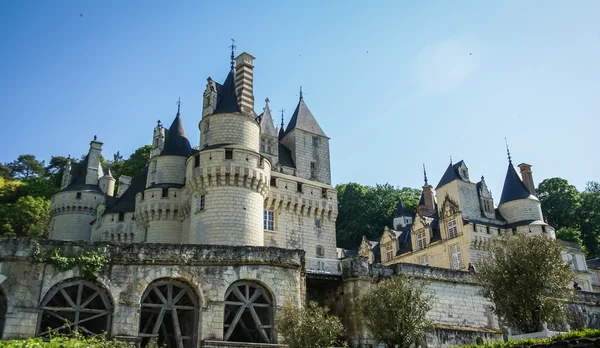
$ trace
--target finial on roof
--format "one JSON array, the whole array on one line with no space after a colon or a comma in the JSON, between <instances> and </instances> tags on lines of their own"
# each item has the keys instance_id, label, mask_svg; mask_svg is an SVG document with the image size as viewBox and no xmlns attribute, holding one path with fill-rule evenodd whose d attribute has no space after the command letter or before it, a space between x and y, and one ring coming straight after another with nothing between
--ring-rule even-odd
<instances>
[{"instance_id":1,"label":"finial on roof","mask_svg":"<svg viewBox=\"0 0 600 348\"><path fill-rule=\"evenodd\" d=\"M512 164L512 161L509 148L506 137L505 138L506 149L507 151L507 156L510 164Z\"/></svg>"},{"instance_id":2,"label":"finial on roof","mask_svg":"<svg viewBox=\"0 0 600 348\"><path fill-rule=\"evenodd\" d=\"M157 120L157 125L158 127L163 126L161 124L161 120Z\"/></svg>"},{"instance_id":3,"label":"finial on roof","mask_svg":"<svg viewBox=\"0 0 600 348\"><path fill-rule=\"evenodd\" d=\"M300 90L299 97L300 95L300 100L303 100L303 97L302 86L300 86Z\"/></svg>"},{"instance_id":4,"label":"finial on roof","mask_svg":"<svg viewBox=\"0 0 600 348\"><path fill-rule=\"evenodd\" d=\"M265 104L266 102L267 106L270 101L268 97L266 98L265 99Z\"/></svg>"},{"instance_id":5,"label":"finial on roof","mask_svg":"<svg viewBox=\"0 0 600 348\"><path fill-rule=\"evenodd\" d=\"M94 136L93 140L96 141L97 141L97 135L94 135Z\"/></svg>"},{"instance_id":6,"label":"finial on roof","mask_svg":"<svg viewBox=\"0 0 600 348\"><path fill-rule=\"evenodd\" d=\"M423 162L423 166L424 180L425 186L428 186L428 182L426 170L425 165Z\"/></svg>"},{"instance_id":7,"label":"finial on roof","mask_svg":"<svg viewBox=\"0 0 600 348\"><path fill-rule=\"evenodd\" d=\"M285 128L284 127L284 115L285 109L282 108L280 111L281 111L281 129Z\"/></svg>"},{"instance_id":8,"label":"finial on roof","mask_svg":"<svg viewBox=\"0 0 600 348\"><path fill-rule=\"evenodd\" d=\"M232 44L228 47L231 48L231 63L230 61L231 70L234 70L235 66L235 50L236 48L235 41L232 37L232 40L231 38Z\"/></svg>"},{"instance_id":9,"label":"finial on roof","mask_svg":"<svg viewBox=\"0 0 600 348\"><path fill-rule=\"evenodd\" d=\"M178 107L177 114L180 114L180 109L181 103L180 98L179 96L177 103Z\"/></svg>"},{"instance_id":10,"label":"finial on roof","mask_svg":"<svg viewBox=\"0 0 600 348\"><path fill-rule=\"evenodd\" d=\"M453 162L452 157L450 154L450 164L452 165Z\"/></svg>"}]
</instances>

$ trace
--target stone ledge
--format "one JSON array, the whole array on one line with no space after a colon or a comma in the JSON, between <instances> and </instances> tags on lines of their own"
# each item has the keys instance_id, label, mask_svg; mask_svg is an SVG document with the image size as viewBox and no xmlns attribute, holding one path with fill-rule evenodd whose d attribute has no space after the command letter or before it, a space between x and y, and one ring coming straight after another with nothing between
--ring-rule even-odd
<instances>
[{"instance_id":1,"label":"stone ledge","mask_svg":"<svg viewBox=\"0 0 600 348\"><path fill-rule=\"evenodd\" d=\"M212 340L204 340L202 346L202 347L207 348L287 348L287 345L273 344L248 343L242 342L217 341Z\"/></svg>"}]
</instances>

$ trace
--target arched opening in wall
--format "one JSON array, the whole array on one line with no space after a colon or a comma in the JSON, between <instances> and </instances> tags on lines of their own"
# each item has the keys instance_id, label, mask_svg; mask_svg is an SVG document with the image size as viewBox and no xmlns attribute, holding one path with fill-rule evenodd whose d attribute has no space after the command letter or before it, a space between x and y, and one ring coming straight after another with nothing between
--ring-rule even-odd
<instances>
[{"instance_id":1,"label":"arched opening in wall","mask_svg":"<svg viewBox=\"0 0 600 348\"><path fill-rule=\"evenodd\" d=\"M5 323L5 319L7 310L7 298L2 288L0 288L0 340L1 338L2 340Z\"/></svg>"},{"instance_id":2,"label":"arched opening in wall","mask_svg":"<svg viewBox=\"0 0 600 348\"><path fill-rule=\"evenodd\" d=\"M240 281L231 285L227 291L225 297L224 328L224 340L238 342L270 343L274 343L273 326L273 311L274 309L272 297L269 291L257 283L246 281Z\"/></svg>"},{"instance_id":3,"label":"arched opening in wall","mask_svg":"<svg viewBox=\"0 0 600 348\"><path fill-rule=\"evenodd\" d=\"M77 331L85 335L100 335L104 333L109 337L113 310L113 306L106 290L94 282L80 279L71 279L61 282L50 289L44 297L40 307L41 313L37 328L38 336L45 336L56 333L65 334L70 334Z\"/></svg>"},{"instance_id":4,"label":"arched opening in wall","mask_svg":"<svg viewBox=\"0 0 600 348\"><path fill-rule=\"evenodd\" d=\"M183 282L172 279L162 279L151 283L142 296L139 335L142 339L142 348L154 341L160 346L183 348L195 348L197 344L197 339L199 308L199 302L197 296L189 285Z\"/></svg>"}]
</instances>

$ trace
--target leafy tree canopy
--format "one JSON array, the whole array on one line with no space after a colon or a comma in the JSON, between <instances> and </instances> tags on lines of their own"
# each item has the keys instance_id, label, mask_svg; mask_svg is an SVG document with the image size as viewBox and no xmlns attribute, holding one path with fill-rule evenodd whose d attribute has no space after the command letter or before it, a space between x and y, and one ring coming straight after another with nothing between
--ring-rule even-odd
<instances>
[{"instance_id":1,"label":"leafy tree canopy","mask_svg":"<svg viewBox=\"0 0 600 348\"><path fill-rule=\"evenodd\" d=\"M44 161L38 161L34 155L29 154L20 155L15 161L5 164L10 169L13 177L20 179L28 179L32 177L42 176L45 174L44 165Z\"/></svg>"},{"instance_id":2,"label":"leafy tree canopy","mask_svg":"<svg viewBox=\"0 0 600 348\"><path fill-rule=\"evenodd\" d=\"M420 190L406 187L402 188L396 188L389 184L382 185L378 184L374 187L361 185L357 183L337 184L338 196L338 214L336 225L337 242L340 247L350 249L358 246L364 234L370 239L376 239L380 237L385 226L391 227L398 202L401 196L407 207L415 213L420 195Z\"/></svg>"},{"instance_id":3,"label":"leafy tree canopy","mask_svg":"<svg viewBox=\"0 0 600 348\"><path fill-rule=\"evenodd\" d=\"M579 213L579 227L581 232L581 236L589 258L595 258L600 257L600 183L592 181L587 183L586 188L581 194L581 207Z\"/></svg>"},{"instance_id":4,"label":"leafy tree canopy","mask_svg":"<svg viewBox=\"0 0 600 348\"><path fill-rule=\"evenodd\" d=\"M483 258L479 261L477 276L483 287L482 294L493 302L495 312L503 323L508 327L524 333L537 332L542 330L544 322L553 323L562 319L562 300L569 297L571 293L570 286L573 276L571 265L562 260L562 248L556 241L540 236L529 237L524 235L510 236L507 240L496 240L492 242L489 257Z\"/></svg>"},{"instance_id":5,"label":"leafy tree canopy","mask_svg":"<svg viewBox=\"0 0 600 348\"><path fill-rule=\"evenodd\" d=\"M34 238L46 237L49 230L50 214L49 216L50 201L43 197L24 196L19 198L14 204L6 204L0 205L0 232L6 236L22 236Z\"/></svg>"},{"instance_id":6,"label":"leafy tree canopy","mask_svg":"<svg viewBox=\"0 0 600 348\"><path fill-rule=\"evenodd\" d=\"M569 184L567 180L560 178L552 178L543 180L537 187L538 198L542 204L542 211L549 224L557 230L566 227L576 227L578 216L578 210L581 204L581 198L580 193L575 186Z\"/></svg>"},{"instance_id":7,"label":"leafy tree canopy","mask_svg":"<svg viewBox=\"0 0 600 348\"><path fill-rule=\"evenodd\" d=\"M319 306L316 302L312 301L306 306L302 308L293 306L285 302L284 307L276 317L276 324L277 330L283 337L284 343L291 348L325 348L339 346L335 344L338 339L344 332L340 319L328 313L328 308Z\"/></svg>"},{"instance_id":8,"label":"leafy tree canopy","mask_svg":"<svg viewBox=\"0 0 600 348\"><path fill-rule=\"evenodd\" d=\"M431 324L426 318L426 314L432 307L432 295L425 293L425 284L414 280L404 275L398 275L386 279L373 287L356 301L357 310L365 321L367 327L376 340L390 347L408 348L414 346L421 338L425 331Z\"/></svg>"}]
</instances>

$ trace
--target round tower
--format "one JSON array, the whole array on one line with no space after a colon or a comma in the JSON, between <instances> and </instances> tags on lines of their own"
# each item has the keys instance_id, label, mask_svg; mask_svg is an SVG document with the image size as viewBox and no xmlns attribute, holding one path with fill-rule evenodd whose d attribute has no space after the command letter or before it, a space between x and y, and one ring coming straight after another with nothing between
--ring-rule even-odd
<instances>
[{"instance_id":1,"label":"round tower","mask_svg":"<svg viewBox=\"0 0 600 348\"><path fill-rule=\"evenodd\" d=\"M157 243L182 243L182 233L186 199L183 188L185 183L185 162L193 153L180 117L180 112L179 108L175 119L166 134L164 143L160 154L152 157L149 165L145 189L136 195L136 221L146 229L146 242Z\"/></svg>"},{"instance_id":2,"label":"round tower","mask_svg":"<svg viewBox=\"0 0 600 348\"><path fill-rule=\"evenodd\" d=\"M90 150L84 160L78 163L69 163L65 169L61 191L52 196L50 208L50 214L51 218L49 238L60 240L90 240L92 228L90 224L95 218L98 206L104 202L105 195L99 185L99 178L103 176L100 159L102 143L94 139L90 144Z\"/></svg>"},{"instance_id":3,"label":"round tower","mask_svg":"<svg viewBox=\"0 0 600 348\"><path fill-rule=\"evenodd\" d=\"M264 246L264 201L269 189L271 165L270 161L259 153L260 126L252 110L252 97L242 98L241 108L236 92L236 86L246 86L239 93L247 96L251 91L251 81L244 80L251 76L252 59L242 54L237 60L237 69L241 72L235 82L233 69L229 74L224 84L219 85L210 80L205 95L204 115L199 126L201 134L200 151L187 161L187 171L188 185L192 191L190 217L190 242L200 244L245 245Z\"/></svg>"}]
</instances>

